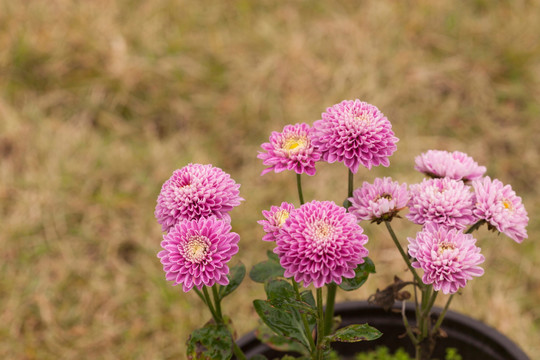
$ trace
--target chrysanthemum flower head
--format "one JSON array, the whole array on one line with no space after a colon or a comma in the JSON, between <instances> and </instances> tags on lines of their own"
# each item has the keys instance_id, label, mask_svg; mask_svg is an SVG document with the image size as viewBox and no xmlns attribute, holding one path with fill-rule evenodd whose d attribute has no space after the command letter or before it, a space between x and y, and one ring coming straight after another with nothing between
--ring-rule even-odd
<instances>
[{"instance_id":1,"label":"chrysanthemum flower head","mask_svg":"<svg viewBox=\"0 0 540 360\"><path fill-rule=\"evenodd\" d=\"M409 212L406 216L410 221L421 225L432 222L461 229L476 222L476 218L473 214L473 194L470 190L470 186L466 185L461 181L454 180L447 178L439 178L435 179L425 179L419 184L410 185L410 192L411 198L409 202Z\"/></svg>"},{"instance_id":2,"label":"chrysanthemum flower head","mask_svg":"<svg viewBox=\"0 0 540 360\"><path fill-rule=\"evenodd\" d=\"M181 220L187 220L214 217L230 222L230 217L228 213L244 199L239 196L239 185L224 171L211 165L190 164L173 172L172 176L164 183L158 198L154 214L164 233Z\"/></svg>"},{"instance_id":3,"label":"chrysanthemum flower head","mask_svg":"<svg viewBox=\"0 0 540 360\"><path fill-rule=\"evenodd\" d=\"M355 276L354 269L363 262L369 251L364 246L368 240L362 229L357 223L355 216L346 212L346 209L328 201L313 201L291 211L289 217L279 231L274 252L279 255L281 265L285 270L284 277L293 277L298 282L303 281L305 287L312 283L318 288L333 282L340 285L342 277L351 278Z\"/></svg>"},{"instance_id":4,"label":"chrysanthemum flower head","mask_svg":"<svg viewBox=\"0 0 540 360\"><path fill-rule=\"evenodd\" d=\"M431 223L425 226L421 232L417 233L416 238L408 238L409 244L408 251L411 257L416 259L411 265L416 268L421 268L424 272L422 280L425 284L432 284L435 291L441 291L445 294L453 294L466 285L467 280L483 275L484 271L479 265L484 262L484 256L480 254L480 248L475 245L476 241L471 234L465 234L460 230Z\"/></svg>"},{"instance_id":5,"label":"chrysanthemum flower head","mask_svg":"<svg viewBox=\"0 0 540 360\"><path fill-rule=\"evenodd\" d=\"M233 255L238 252L239 235L231 231L230 223L213 218L195 220L182 220L171 228L161 243L162 250L157 255L161 260L168 281L173 281L175 285L181 284L184 292L191 290L195 286L200 290L204 286L212 286L216 283L223 285L227 285L229 281L227 277L229 270L227 264Z\"/></svg>"},{"instance_id":6,"label":"chrysanthemum flower head","mask_svg":"<svg viewBox=\"0 0 540 360\"><path fill-rule=\"evenodd\" d=\"M263 143L261 146L264 151L259 152L257 157L263 160L263 164L270 167L263 170L261 176L273 170L277 173L287 170L293 170L298 174L305 173L309 175L314 175L316 171L315 166L315 162L319 161L321 157L321 152L312 144L312 130L308 124L302 123L303 124L286 125L281 133L277 132L272 132L268 143Z\"/></svg>"},{"instance_id":7,"label":"chrysanthemum flower head","mask_svg":"<svg viewBox=\"0 0 540 360\"><path fill-rule=\"evenodd\" d=\"M496 179L492 180L488 177L472 182L475 195L475 203L474 214L480 219L487 221L489 225L495 228L500 232L504 233L515 241L521 243L524 239L528 237L526 229L529 219L525 208L520 197L513 191L511 185L505 185L500 181Z\"/></svg>"},{"instance_id":8,"label":"chrysanthemum flower head","mask_svg":"<svg viewBox=\"0 0 540 360\"><path fill-rule=\"evenodd\" d=\"M433 178L443 178L445 177L456 180L472 181L481 178L486 171L485 166L479 166L478 163L473 160L473 158L462 152L455 151L451 153L447 151L437 150L429 150L415 158L415 169Z\"/></svg>"},{"instance_id":9,"label":"chrysanthemum flower head","mask_svg":"<svg viewBox=\"0 0 540 360\"><path fill-rule=\"evenodd\" d=\"M340 103L328 108L322 115L322 119L315 122L313 127L315 128L313 143L320 148L323 160L330 163L338 161L344 163L354 174L361 164L370 170L372 166L382 165L388 168L389 164L388 157L395 152L398 138L394 136L391 124L385 116L375 106L359 100L345 100Z\"/></svg>"},{"instance_id":10,"label":"chrysanthemum flower head","mask_svg":"<svg viewBox=\"0 0 540 360\"><path fill-rule=\"evenodd\" d=\"M395 182L389 177L384 178L375 178L373 185L365 181L362 186L353 192L353 197L349 198L351 205L348 211L356 216L358 220L370 220L379 223L383 221L388 221L398 214L400 210L406 207L409 200L409 195L406 183L400 184L396 180Z\"/></svg>"},{"instance_id":11,"label":"chrysanthemum flower head","mask_svg":"<svg viewBox=\"0 0 540 360\"><path fill-rule=\"evenodd\" d=\"M267 220L259 220L258 223L263 226L263 230L266 234L263 236L262 240L267 241L275 241L280 229L288 218L290 214L290 212L294 209L294 205L283 201L279 207L275 206L271 206L270 211L266 210L263 210L263 215Z\"/></svg>"}]
</instances>

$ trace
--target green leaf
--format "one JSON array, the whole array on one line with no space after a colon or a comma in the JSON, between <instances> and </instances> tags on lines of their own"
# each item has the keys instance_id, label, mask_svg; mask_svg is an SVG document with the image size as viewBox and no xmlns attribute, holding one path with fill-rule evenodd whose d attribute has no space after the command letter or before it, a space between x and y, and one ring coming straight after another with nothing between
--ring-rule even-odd
<instances>
[{"instance_id":1,"label":"green leaf","mask_svg":"<svg viewBox=\"0 0 540 360\"><path fill-rule=\"evenodd\" d=\"M302 300L303 301L308 304L315 309L316 309L316 303L315 299L311 290L306 290L302 292L301 291L300 296Z\"/></svg>"},{"instance_id":2,"label":"green leaf","mask_svg":"<svg viewBox=\"0 0 540 360\"><path fill-rule=\"evenodd\" d=\"M295 297L295 292L291 284L285 280L277 279L275 280L270 280L265 283L265 291L267 295L269 301L273 302L275 300L277 301Z\"/></svg>"},{"instance_id":3,"label":"green leaf","mask_svg":"<svg viewBox=\"0 0 540 360\"><path fill-rule=\"evenodd\" d=\"M362 286L366 281L370 273L375 273L375 266L370 258L366 257L364 263L358 265L355 271L355 277L350 279L346 278L343 278L342 283L338 286L342 289L346 291L350 291L355 290Z\"/></svg>"},{"instance_id":4,"label":"green leaf","mask_svg":"<svg viewBox=\"0 0 540 360\"><path fill-rule=\"evenodd\" d=\"M233 340L228 330L225 325L220 325L213 323L209 323L203 327L194 331L187 340L187 358L191 360L229 360L232 356L232 350Z\"/></svg>"},{"instance_id":5,"label":"green leaf","mask_svg":"<svg viewBox=\"0 0 540 360\"><path fill-rule=\"evenodd\" d=\"M263 283L268 280L273 279L279 277L283 277L284 270L279 263L272 260L267 260L254 265L249 275L252 280L259 283Z\"/></svg>"},{"instance_id":6,"label":"green leaf","mask_svg":"<svg viewBox=\"0 0 540 360\"><path fill-rule=\"evenodd\" d=\"M268 300L272 306L289 311L293 308L302 313L306 313L316 317L318 311L314 305L315 301L310 291L303 293L306 299L301 301L297 300L295 291L291 284L285 280L270 280L264 285Z\"/></svg>"},{"instance_id":7,"label":"green leaf","mask_svg":"<svg viewBox=\"0 0 540 360\"><path fill-rule=\"evenodd\" d=\"M296 340L308 350L309 348L309 342L303 331L303 326L299 312L294 309L289 309L289 311L272 306L269 301L258 300L254 300L253 304L256 311L263 322L276 333L283 336Z\"/></svg>"},{"instance_id":8,"label":"green leaf","mask_svg":"<svg viewBox=\"0 0 540 360\"><path fill-rule=\"evenodd\" d=\"M330 342L336 341L341 342L351 342L368 341L377 339L382 336L381 332L375 328L372 327L367 324L353 324L355 325L350 325L337 330L334 334L325 337L325 343Z\"/></svg>"},{"instance_id":9,"label":"green leaf","mask_svg":"<svg viewBox=\"0 0 540 360\"><path fill-rule=\"evenodd\" d=\"M240 285L244 278L246 273L246 269L244 263L240 263L235 266L231 268L229 274L228 273L229 284L225 286L220 286L219 293L221 299L225 297L231 293Z\"/></svg>"},{"instance_id":10,"label":"green leaf","mask_svg":"<svg viewBox=\"0 0 540 360\"><path fill-rule=\"evenodd\" d=\"M267 254L268 259L277 263L279 263L279 256L272 251L268 249Z\"/></svg>"},{"instance_id":11,"label":"green leaf","mask_svg":"<svg viewBox=\"0 0 540 360\"><path fill-rule=\"evenodd\" d=\"M257 338L262 342L266 344L271 348L281 352L289 352L306 353L306 349L300 344L298 342L284 336L277 334L270 329L265 323L259 322L259 326L257 328L255 333Z\"/></svg>"}]
</instances>

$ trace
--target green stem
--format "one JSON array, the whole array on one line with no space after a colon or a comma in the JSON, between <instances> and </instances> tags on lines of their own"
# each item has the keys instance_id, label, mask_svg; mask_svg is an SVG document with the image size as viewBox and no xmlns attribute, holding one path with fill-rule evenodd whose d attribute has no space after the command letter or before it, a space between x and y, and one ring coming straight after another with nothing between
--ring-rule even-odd
<instances>
[{"instance_id":1,"label":"green stem","mask_svg":"<svg viewBox=\"0 0 540 360\"><path fill-rule=\"evenodd\" d=\"M424 316L428 316L432 308L437 297L438 293L437 291L434 291L422 315Z\"/></svg>"},{"instance_id":2,"label":"green stem","mask_svg":"<svg viewBox=\"0 0 540 360\"><path fill-rule=\"evenodd\" d=\"M212 303L207 287L203 287L204 297L205 302L208 306L214 320L217 324L221 324L227 327L231 335L233 351L235 355L237 360L247 360L247 358L243 352L234 340L233 336L228 326L224 322L221 309L219 294L217 290L217 285L213 285L212 289L215 305L215 309ZM198 294L202 295L196 288Z\"/></svg>"},{"instance_id":3,"label":"green stem","mask_svg":"<svg viewBox=\"0 0 540 360\"><path fill-rule=\"evenodd\" d=\"M348 188L347 197L345 201L344 202L344 206L348 211L348 209L352 204L348 199L352 197L353 197L354 183L354 176L353 172L349 169L348 174Z\"/></svg>"},{"instance_id":4,"label":"green stem","mask_svg":"<svg viewBox=\"0 0 540 360\"><path fill-rule=\"evenodd\" d=\"M317 352L316 360L323 360L323 350L322 343L325 335L324 328L324 316L323 301L322 288L316 288L317 307L318 311L317 328Z\"/></svg>"},{"instance_id":5,"label":"green stem","mask_svg":"<svg viewBox=\"0 0 540 360\"><path fill-rule=\"evenodd\" d=\"M206 304L206 300L201 292L195 287L193 287L193 289L195 292L203 302L204 303Z\"/></svg>"},{"instance_id":6,"label":"green stem","mask_svg":"<svg viewBox=\"0 0 540 360\"><path fill-rule=\"evenodd\" d=\"M415 279L415 285L413 286L414 290L415 308L416 312L415 310L416 323L418 327L420 323L420 313L421 315L420 305L418 299L418 292L416 284L417 283Z\"/></svg>"},{"instance_id":7,"label":"green stem","mask_svg":"<svg viewBox=\"0 0 540 360\"><path fill-rule=\"evenodd\" d=\"M332 330L334 312L334 308L337 289L337 285L333 282L327 285L327 298L325 315L324 324L325 334L330 334Z\"/></svg>"},{"instance_id":8,"label":"green stem","mask_svg":"<svg viewBox=\"0 0 540 360\"><path fill-rule=\"evenodd\" d=\"M464 233L469 234L476 230L486 222L485 220L479 220L479 221L471 226L471 227Z\"/></svg>"},{"instance_id":9,"label":"green stem","mask_svg":"<svg viewBox=\"0 0 540 360\"><path fill-rule=\"evenodd\" d=\"M219 296L219 294L217 290L217 285L213 285L215 286L212 286L212 290L215 304L216 314L220 317L218 318L223 319L223 317L221 307L221 300Z\"/></svg>"},{"instance_id":10,"label":"green stem","mask_svg":"<svg viewBox=\"0 0 540 360\"><path fill-rule=\"evenodd\" d=\"M304 203L304 200L302 188L301 178L301 174L296 174L297 183L297 187L300 204L301 205L305 204Z\"/></svg>"},{"instance_id":11,"label":"green stem","mask_svg":"<svg viewBox=\"0 0 540 360\"><path fill-rule=\"evenodd\" d=\"M233 351L237 359L238 360L247 360L247 358L243 352L240 348L236 343L237 342L233 341Z\"/></svg>"},{"instance_id":12,"label":"green stem","mask_svg":"<svg viewBox=\"0 0 540 360\"><path fill-rule=\"evenodd\" d=\"M414 268L413 268L409 258L407 254L405 253L396 236L391 226L389 221L384 221L385 224L394 243L398 249L402 257L406 263L409 269L413 275L416 281L421 289L425 287L421 279Z\"/></svg>"},{"instance_id":13,"label":"green stem","mask_svg":"<svg viewBox=\"0 0 540 360\"><path fill-rule=\"evenodd\" d=\"M222 320L217 314L212 303L211 299L206 286L204 288L203 286L203 291L206 305L207 305L211 313L213 318L217 324L223 323L222 322Z\"/></svg>"},{"instance_id":14,"label":"green stem","mask_svg":"<svg viewBox=\"0 0 540 360\"><path fill-rule=\"evenodd\" d=\"M432 330L432 334L436 334L436 333L441 325L448 309L451 302L453 298L454 294L451 294L443 310L439 316Z\"/></svg>"},{"instance_id":15,"label":"green stem","mask_svg":"<svg viewBox=\"0 0 540 360\"><path fill-rule=\"evenodd\" d=\"M308 339L310 347L311 353L313 354L316 348L312 333L307 320L306 314L302 312L300 312L301 319L304 327L304 331L306 336ZM296 296L297 301L302 301L299 290L298 283L293 279L295 278L291 278L291 280Z\"/></svg>"}]
</instances>

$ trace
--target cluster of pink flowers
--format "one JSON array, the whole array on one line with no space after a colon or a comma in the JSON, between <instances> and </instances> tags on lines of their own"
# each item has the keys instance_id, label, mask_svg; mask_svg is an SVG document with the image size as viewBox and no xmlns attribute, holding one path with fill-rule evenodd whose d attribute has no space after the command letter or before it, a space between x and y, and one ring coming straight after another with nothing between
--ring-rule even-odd
<instances>
[{"instance_id":1,"label":"cluster of pink flowers","mask_svg":"<svg viewBox=\"0 0 540 360\"><path fill-rule=\"evenodd\" d=\"M229 212L243 200L239 195L239 185L224 171L211 165L191 164L175 171L163 185L157 200L155 216L165 233L161 245L163 249L158 255L163 265L167 280L173 281L175 285L182 284L183 291L187 292L195 286L200 290L204 286L211 286L216 283L223 285L228 283L227 275L229 271L227 264L231 257L238 252L239 235L231 231Z\"/></svg>"},{"instance_id":2,"label":"cluster of pink flowers","mask_svg":"<svg viewBox=\"0 0 540 360\"><path fill-rule=\"evenodd\" d=\"M305 173L309 175L315 175L315 163L321 160L331 163L336 162L342 162L355 174L361 164L370 170L372 166L382 165L388 168L389 164L388 157L395 152L398 138L394 136L391 124L388 120L375 106L359 100L346 100L327 109L322 115L322 119L315 121L311 129L307 124L286 125L281 133L272 132L269 143L261 144L263 151L258 156L268 168L263 171L263 175L273 170L277 173L286 170L293 170L298 174Z\"/></svg>"},{"instance_id":3,"label":"cluster of pink flowers","mask_svg":"<svg viewBox=\"0 0 540 360\"><path fill-rule=\"evenodd\" d=\"M380 223L390 221L408 207L407 219L424 227L414 238L409 238L408 252L413 259L413 266L424 270L423 281L444 293L454 293L466 285L466 281L484 273L479 266L484 260L474 238L464 229L483 223L520 243L527 237L528 216L521 200L510 186L484 176L486 170L465 153L430 150L415 158L415 169L432 178L409 186L386 177L367 182L353 192L348 209L327 201L312 201L297 207L287 201L262 212L265 219L258 221L264 231L263 240L273 242L286 276L318 288L330 283L340 284L343 278L353 278L355 268L364 261L369 251L363 246L369 241L358 222L365 220ZM190 164L175 172L163 185L157 200L155 216L165 233L159 254L167 279L183 286L183 290L227 283L228 262L238 250L239 235L231 231L229 212L243 200L239 194L239 185L224 171L211 165ZM315 163L321 161L343 163L355 174L361 165L369 169L377 165L389 166L389 158L396 150L397 139L387 118L374 106L359 100L346 100L327 109L312 127L304 123L285 126L281 132L272 132L268 142L263 144L258 156L266 167L261 173L289 171L300 174L315 175Z\"/></svg>"},{"instance_id":4,"label":"cluster of pink flowers","mask_svg":"<svg viewBox=\"0 0 540 360\"><path fill-rule=\"evenodd\" d=\"M432 178L413 185L401 184L388 177L375 179L373 183L364 182L349 199L351 205L348 212L356 217L357 221L367 220L379 223L391 220L408 207L407 219L424 227L413 240L409 238L409 254L415 259L414 266L424 270L423 281L446 293L454 293L473 277L482 275L483 271L478 265L484 260L473 236L462 231L482 221L520 243L526 238L527 213L519 197L515 195L510 186L484 176L486 170L465 153L456 151L429 150L415 158L415 169ZM346 100L327 109L311 129L307 124L287 125L281 133L274 132L258 156L268 168L262 172L292 170L299 174L314 175L316 161L342 162L355 174L361 164L367 168L378 165L389 166L388 158L396 149L397 139L387 118L374 106L359 100ZM342 242L338 239L321 241L321 234L344 234L343 230L338 231L334 222L332 226L322 220L332 218L331 214L341 214L338 218L343 219L347 209L334 206L331 212L327 203L312 202L294 210L293 204L283 203L280 207L272 206L271 211L263 211L264 220L259 221L265 233L263 240L277 242L275 252L279 255L287 276L292 276L306 284L313 283L317 287L332 281L339 283L342 276L351 276L351 268L337 266L336 251L328 252ZM340 247L340 262L349 254L345 248ZM326 209L324 215L319 211Z\"/></svg>"}]
</instances>

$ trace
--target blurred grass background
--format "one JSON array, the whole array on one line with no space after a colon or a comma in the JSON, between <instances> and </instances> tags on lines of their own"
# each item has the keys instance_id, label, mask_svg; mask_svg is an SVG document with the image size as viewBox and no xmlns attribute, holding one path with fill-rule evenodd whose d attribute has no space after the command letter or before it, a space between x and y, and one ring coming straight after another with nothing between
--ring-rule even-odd
<instances>
[{"instance_id":1,"label":"blurred grass background","mask_svg":"<svg viewBox=\"0 0 540 360\"><path fill-rule=\"evenodd\" d=\"M389 118L400 141L389 168L358 171L357 184L383 174L411 183L423 178L413 170L414 156L428 149L462 150L487 167L489 175L510 184L522 196L530 217L529 238L521 245L483 229L477 234L485 256L486 275L471 282L452 307L501 330L533 357L539 355L540 299L539 191L540 161L540 1L426 1L245 1L199 2L179 0L0 1L0 359L183 359L186 336L209 317L196 296L166 282L157 255L161 238L160 227L152 216L160 186L174 171L190 162L212 163L233 175L247 201L232 212L234 230L241 234L241 251L232 261L242 261L249 267L264 258L269 245L260 241L263 232L256 223L262 210L282 201L296 202L294 175L285 173L258 176L263 167L256 155L260 144L286 124L317 121L325 108L344 99L361 99L376 105ZM370 251L379 271L359 292L343 295L339 299L363 299L389 282L394 274L408 276L384 229L366 225ZM306 197L342 201L346 193L346 170L342 164L320 164L318 176L304 179ZM262 296L262 287L248 280L225 303L225 311L234 313L239 336L254 327L256 322L251 300ZM413 236L418 229L401 222L394 226L406 236Z\"/></svg>"}]
</instances>

